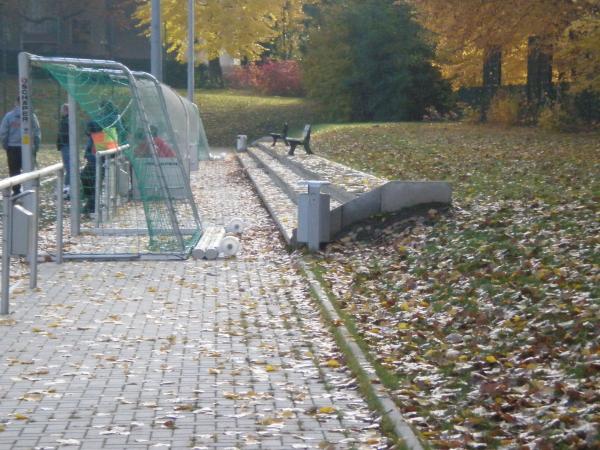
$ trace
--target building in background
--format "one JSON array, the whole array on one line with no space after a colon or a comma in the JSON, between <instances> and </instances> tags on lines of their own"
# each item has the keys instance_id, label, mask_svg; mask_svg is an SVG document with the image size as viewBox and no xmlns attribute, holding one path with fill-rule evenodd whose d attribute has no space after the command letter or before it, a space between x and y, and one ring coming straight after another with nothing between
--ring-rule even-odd
<instances>
[{"instance_id":1,"label":"building in background","mask_svg":"<svg viewBox=\"0 0 600 450\"><path fill-rule=\"evenodd\" d=\"M89 0L85 2L78 0L5 0L0 5L1 50L6 54L6 68L9 73L13 72L16 64L14 56L20 51L28 51L41 55L107 59L115 59L138 68L149 64L149 43L147 38L141 36L131 17L135 5L133 3L114 0Z\"/></svg>"},{"instance_id":2,"label":"building in background","mask_svg":"<svg viewBox=\"0 0 600 450\"><path fill-rule=\"evenodd\" d=\"M131 16L135 7L134 3L114 0L0 0L0 109L4 111L11 107L14 100L11 85L18 71L17 54L22 51L27 51L38 55L117 60L136 70L150 70L150 49L149 40L140 34Z\"/></svg>"}]
</instances>

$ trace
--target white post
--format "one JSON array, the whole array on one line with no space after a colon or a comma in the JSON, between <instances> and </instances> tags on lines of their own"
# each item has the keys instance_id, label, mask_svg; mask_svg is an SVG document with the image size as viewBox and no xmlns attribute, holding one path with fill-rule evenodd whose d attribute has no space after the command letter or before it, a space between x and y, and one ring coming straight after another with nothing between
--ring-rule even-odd
<instances>
[{"instance_id":1,"label":"white post","mask_svg":"<svg viewBox=\"0 0 600 450\"><path fill-rule=\"evenodd\" d=\"M21 113L21 134L22 168L23 172L30 172L34 170L34 159L33 152L34 136L32 130L32 119L31 117L32 111L30 91L30 78L29 55L22 51L18 56L19 88L19 93ZM34 208L31 196L24 197L24 206L30 211ZM27 181L23 186L25 190L30 189L32 185L32 181Z\"/></svg>"},{"instance_id":2,"label":"white post","mask_svg":"<svg viewBox=\"0 0 600 450\"><path fill-rule=\"evenodd\" d=\"M162 52L161 19L160 0L152 0L151 6L152 10L151 23L151 73L158 81L162 82L163 75L162 64Z\"/></svg>"},{"instance_id":3,"label":"white post","mask_svg":"<svg viewBox=\"0 0 600 450\"><path fill-rule=\"evenodd\" d=\"M194 0L188 0L188 64L187 97L190 102L194 103L195 76L194 72L195 66L195 53L194 49L195 37L195 15Z\"/></svg>"},{"instance_id":4,"label":"white post","mask_svg":"<svg viewBox=\"0 0 600 450\"><path fill-rule=\"evenodd\" d=\"M77 104L73 96L69 95L68 100L69 128L69 141L70 167L65 169L70 172L70 191L71 211L70 215L71 225L71 234L77 237L80 233L80 166L78 146L77 119ZM69 78L69 82L74 81Z\"/></svg>"}]
</instances>

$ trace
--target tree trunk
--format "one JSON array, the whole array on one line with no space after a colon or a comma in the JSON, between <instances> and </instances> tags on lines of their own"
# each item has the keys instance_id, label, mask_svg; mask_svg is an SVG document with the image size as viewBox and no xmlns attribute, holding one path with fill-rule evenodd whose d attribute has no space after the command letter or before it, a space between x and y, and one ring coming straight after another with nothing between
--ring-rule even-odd
<instances>
[{"instance_id":1,"label":"tree trunk","mask_svg":"<svg viewBox=\"0 0 600 450\"><path fill-rule=\"evenodd\" d=\"M217 57L209 60L208 69L209 81L211 85L216 87L223 88L224 84L222 68L220 64L220 59Z\"/></svg>"},{"instance_id":2,"label":"tree trunk","mask_svg":"<svg viewBox=\"0 0 600 450\"><path fill-rule=\"evenodd\" d=\"M527 80L527 98L529 103L536 106L540 105L546 97L550 96L552 92L552 52L550 47L543 44L538 36L531 36L528 40Z\"/></svg>"},{"instance_id":3,"label":"tree trunk","mask_svg":"<svg viewBox=\"0 0 600 450\"><path fill-rule=\"evenodd\" d=\"M502 72L501 68L502 64L502 50L500 46L491 46L484 50L483 75L483 92L484 90L481 106L481 121L486 121L487 117L487 110L491 101L501 84L502 79L501 78Z\"/></svg>"},{"instance_id":4,"label":"tree trunk","mask_svg":"<svg viewBox=\"0 0 600 450\"><path fill-rule=\"evenodd\" d=\"M502 53L502 49L498 46L492 46L485 50L484 56L483 75L483 83L484 87L493 89L495 91L501 84L501 75Z\"/></svg>"}]
</instances>

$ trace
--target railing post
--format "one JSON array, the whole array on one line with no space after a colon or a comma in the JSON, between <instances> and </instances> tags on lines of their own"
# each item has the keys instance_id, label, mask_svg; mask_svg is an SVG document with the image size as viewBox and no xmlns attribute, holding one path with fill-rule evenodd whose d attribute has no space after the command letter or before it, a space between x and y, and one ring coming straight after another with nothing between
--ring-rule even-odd
<instances>
[{"instance_id":1,"label":"railing post","mask_svg":"<svg viewBox=\"0 0 600 450\"><path fill-rule=\"evenodd\" d=\"M111 160L109 155L104 160L104 179L102 184L105 190L105 199L103 204L104 208L100 209L101 213L107 222L110 220L111 193L111 185L110 174Z\"/></svg>"},{"instance_id":2,"label":"railing post","mask_svg":"<svg viewBox=\"0 0 600 450\"><path fill-rule=\"evenodd\" d=\"M3 236L2 265L1 293L0 314L5 315L9 314L9 292L10 270L11 241L12 233L12 207L11 192L12 188L8 187L2 191L3 199L3 212L2 216L3 220Z\"/></svg>"},{"instance_id":3,"label":"railing post","mask_svg":"<svg viewBox=\"0 0 600 450\"><path fill-rule=\"evenodd\" d=\"M102 156L97 154L96 153L95 170L95 178L94 199L95 207L94 211L96 215L95 220L95 227L98 228L100 223L100 211L101 213L100 205L100 201L101 173L101 166Z\"/></svg>"},{"instance_id":4,"label":"railing post","mask_svg":"<svg viewBox=\"0 0 600 450\"><path fill-rule=\"evenodd\" d=\"M116 216L117 212L118 202L117 204L118 198L118 186L119 164L119 160L120 156L118 154L114 154L112 161L112 173L113 171L112 177L111 188L112 210L112 217Z\"/></svg>"},{"instance_id":5,"label":"railing post","mask_svg":"<svg viewBox=\"0 0 600 450\"><path fill-rule=\"evenodd\" d=\"M2 296L0 300L0 314L5 315L9 313L9 304L10 260L13 249L13 223L14 203L18 199L27 197L31 195L31 199L28 203L32 206L30 210L20 207L22 214L31 215L27 231L28 235L26 254L30 265L30 287L34 289L37 285L37 272L39 224L39 201L40 197L39 190L41 177L52 174L57 174L58 203L60 210L57 218L60 222L57 226L57 230L60 234L58 246L60 252L62 252L62 179L63 165L59 163L42 169L0 180L0 188L3 198L3 208L2 217L3 223L2 270L0 292ZM27 183L34 188L15 196L11 196L13 185Z\"/></svg>"},{"instance_id":6,"label":"railing post","mask_svg":"<svg viewBox=\"0 0 600 450\"><path fill-rule=\"evenodd\" d=\"M28 250L30 269L30 278L29 287L32 289L37 287L38 241L39 211L39 190L40 182L38 177L31 181L33 190L31 204L32 202L32 211L33 215L30 230L29 248Z\"/></svg>"},{"instance_id":7,"label":"railing post","mask_svg":"<svg viewBox=\"0 0 600 450\"><path fill-rule=\"evenodd\" d=\"M56 216L57 218L56 234L57 244L57 256L56 260L57 264L62 264L63 260L63 210L64 206L63 197L63 190L64 170L60 169L58 173L56 186L57 206Z\"/></svg>"}]
</instances>

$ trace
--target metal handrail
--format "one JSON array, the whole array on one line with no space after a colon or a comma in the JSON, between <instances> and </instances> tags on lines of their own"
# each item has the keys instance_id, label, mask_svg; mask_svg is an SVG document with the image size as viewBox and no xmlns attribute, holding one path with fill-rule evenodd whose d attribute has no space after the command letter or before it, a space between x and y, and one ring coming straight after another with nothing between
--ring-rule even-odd
<instances>
[{"instance_id":1,"label":"metal handrail","mask_svg":"<svg viewBox=\"0 0 600 450\"><path fill-rule=\"evenodd\" d=\"M103 157L115 154L120 153L129 148L129 144L125 144L115 148L106 150L98 151L96 153L97 158L98 156Z\"/></svg>"},{"instance_id":2,"label":"metal handrail","mask_svg":"<svg viewBox=\"0 0 600 450\"><path fill-rule=\"evenodd\" d=\"M11 188L16 185L22 184L26 182L41 178L41 177L52 174L63 168L63 163L56 163L56 164L40 169L0 180L0 190Z\"/></svg>"},{"instance_id":3,"label":"metal handrail","mask_svg":"<svg viewBox=\"0 0 600 450\"><path fill-rule=\"evenodd\" d=\"M14 204L17 200L25 195L32 195L32 222L28 239L28 259L30 266L30 288L35 288L37 284L37 251L39 218L39 179L43 177L56 174L57 218L57 255L56 262L61 265L63 258L63 176L64 168L62 162L47 167L1 180L0 181L0 188L3 198L3 233L2 264L0 314L5 315L9 313L10 260L12 251L13 234L12 225ZM16 196L11 195L12 187L26 182L33 182L33 189Z\"/></svg>"},{"instance_id":4,"label":"metal handrail","mask_svg":"<svg viewBox=\"0 0 600 450\"><path fill-rule=\"evenodd\" d=\"M95 226L97 229L100 225L102 211L100 207L100 189L102 181L101 171L102 169L103 159L108 159L109 156L119 155L129 148L129 144L124 144L113 149L104 150L96 152L95 181L94 199L95 209ZM104 183L106 183L107 199L106 205L107 211L107 218L108 220L110 195L109 174L109 169L108 165L105 169Z\"/></svg>"}]
</instances>

